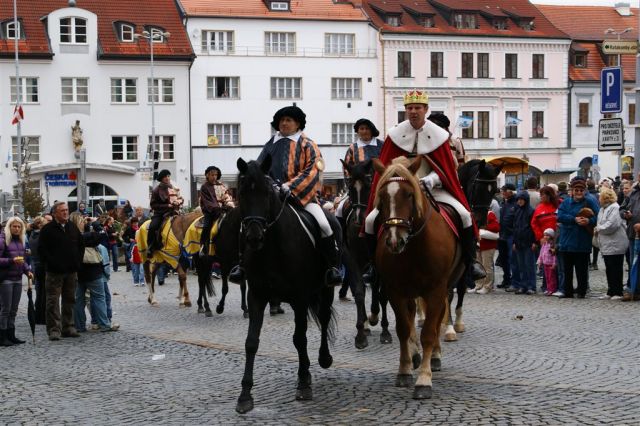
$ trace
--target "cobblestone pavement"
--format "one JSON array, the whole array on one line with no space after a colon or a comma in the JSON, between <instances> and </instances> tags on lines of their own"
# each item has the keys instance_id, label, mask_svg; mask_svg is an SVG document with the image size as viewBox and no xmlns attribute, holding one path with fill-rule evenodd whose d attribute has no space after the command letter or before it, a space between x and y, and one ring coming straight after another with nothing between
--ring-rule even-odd
<instances>
[{"instance_id":1,"label":"cobblestone pavement","mask_svg":"<svg viewBox=\"0 0 640 426\"><path fill-rule=\"evenodd\" d=\"M399 353L396 335L392 345L379 344L380 327L373 327L369 348L357 351L353 345L355 310L351 303L335 303L339 325L333 353L334 365L325 371L316 363L320 332L311 327L308 334L312 366L314 401L300 402L294 400L297 358L292 342L293 323L291 310L285 305L286 315L266 318L255 368L254 411L242 416L234 412L244 363L244 340L248 321L241 316L238 286L232 286L225 313L207 319L194 308L177 307L177 277L172 277L156 292L161 305L155 309L146 303L146 289L132 286L129 274L115 272L111 285L114 296L114 319L123 327L116 333L86 332L81 338L47 342L44 326L38 326L35 347L29 342L19 347L0 348L0 424L58 424L62 423L97 424L151 423L161 424L361 424L368 421L377 424L638 424L640 420L640 368L636 362L640 347L636 328L640 322L640 304L597 300L604 288L603 270L591 273L592 297L583 300L507 294L501 291L487 295L468 295L465 304L466 331L457 342L444 344L443 370L434 374L434 399L419 402L411 399L411 390L393 387ZM26 295L19 314L18 335L27 337ZM197 293L195 276L188 279L194 303ZM163 359L152 360L154 355L164 355Z\"/></svg>"}]
</instances>

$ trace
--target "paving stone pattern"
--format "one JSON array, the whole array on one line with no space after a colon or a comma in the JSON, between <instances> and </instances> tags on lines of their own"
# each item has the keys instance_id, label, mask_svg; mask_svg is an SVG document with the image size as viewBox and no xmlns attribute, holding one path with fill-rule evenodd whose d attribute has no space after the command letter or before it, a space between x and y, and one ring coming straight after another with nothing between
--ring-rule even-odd
<instances>
[{"instance_id":1,"label":"paving stone pattern","mask_svg":"<svg viewBox=\"0 0 640 426\"><path fill-rule=\"evenodd\" d=\"M591 272L591 297L584 300L507 294L501 291L487 295L468 295L465 304L466 333L460 334L458 342L444 344L443 370L434 374L433 400L413 401L410 389L393 387L399 353L396 335L392 345L379 344L380 326L374 327L366 350L356 350L353 343L355 332L355 309L351 303L335 302L339 328L333 349L334 365L327 371L318 366L319 331L311 326L308 333L314 400L305 402L294 401L298 357L292 344L293 316L287 305L285 315L266 317L255 367L254 411L242 416L234 411L244 364L244 342L248 321L241 316L238 287L232 285L225 312L208 319L194 308L177 307L177 277L169 277L166 284L156 290L160 306L155 309L146 303L146 288L133 287L129 273L115 272L112 282L114 318L123 328L115 333L86 332L80 338L49 342L43 325L37 328L36 343L0 349L0 424L304 424L480 424L503 425L538 424L640 424L640 368L637 362L640 346L637 328L640 323L640 304L597 300L605 289L603 270ZM19 314L18 335L27 337L26 294ZM191 275L189 281L194 303L197 296L197 281ZM152 360L153 355L163 355L164 359Z\"/></svg>"}]
</instances>

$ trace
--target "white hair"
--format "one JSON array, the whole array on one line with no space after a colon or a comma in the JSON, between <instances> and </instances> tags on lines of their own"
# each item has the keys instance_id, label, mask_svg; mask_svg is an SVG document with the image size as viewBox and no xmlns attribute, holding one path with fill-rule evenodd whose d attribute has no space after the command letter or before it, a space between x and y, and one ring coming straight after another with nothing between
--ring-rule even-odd
<instances>
[{"instance_id":1,"label":"white hair","mask_svg":"<svg viewBox=\"0 0 640 426\"><path fill-rule=\"evenodd\" d=\"M11 225L15 222L19 222L22 228L21 233L19 237L23 246L25 246L26 236L26 227L24 221L20 218L15 216L8 219L5 226L4 231L5 241L5 245L9 244L13 237L11 231Z\"/></svg>"}]
</instances>

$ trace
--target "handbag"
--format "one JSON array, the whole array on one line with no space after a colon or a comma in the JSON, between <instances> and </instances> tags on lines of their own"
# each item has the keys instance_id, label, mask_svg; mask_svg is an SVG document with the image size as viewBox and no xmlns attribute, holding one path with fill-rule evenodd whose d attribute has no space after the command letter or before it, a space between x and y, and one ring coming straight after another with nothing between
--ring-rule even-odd
<instances>
[{"instance_id":1,"label":"handbag","mask_svg":"<svg viewBox=\"0 0 640 426\"><path fill-rule=\"evenodd\" d=\"M85 247L83 258L83 264L102 264L102 257L99 251L94 247Z\"/></svg>"},{"instance_id":2,"label":"handbag","mask_svg":"<svg viewBox=\"0 0 640 426\"><path fill-rule=\"evenodd\" d=\"M600 248L600 246L598 238L598 234L596 233L595 232L592 238L592 246L596 248Z\"/></svg>"}]
</instances>

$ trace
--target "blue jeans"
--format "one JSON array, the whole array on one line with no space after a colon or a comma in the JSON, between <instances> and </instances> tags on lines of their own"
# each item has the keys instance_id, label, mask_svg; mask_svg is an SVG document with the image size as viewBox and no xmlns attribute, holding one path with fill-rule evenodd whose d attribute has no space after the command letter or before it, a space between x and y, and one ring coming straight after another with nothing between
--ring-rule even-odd
<instances>
[{"instance_id":1,"label":"blue jeans","mask_svg":"<svg viewBox=\"0 0 640 426\"><path fill-rule=\"evenodd\" d=\"M90 308L92 317L101 328L110 328L111 326L107 313L107 308L104 281L102 276L97 279L86 282L78 281L76 292L74 311L74 318L75 326L78 331L86 331L86 319L85 308L86 302L85 295L87 288L90 292Z\"/></svg>"},{"instance_id":2,"label":"blue jeans","mask_svg":"<svg viewBox=\"0 0 640 426\"><path fill-rule=\"evenodd\" d=\"M558 252L557 251L556 260L557 269L558 283L558 291L564 293L564 281L565 277L564 260L563 256Z\"/></svg>"},{"instance_id":3,"label":"blue jeans","mask_svg":"<svg viewBox=\"0 0 640 426\"><path fill-rule=\"evenodd\" d=\"M144 284L145 280L144 275L143 264L131 263L131 270L134 284Z\"/></svg>"},{"instance_id":4,"label":"blue jeans","mask_svg":"<svg viewBox=\"0 0 640 426\"><path fill-rule=\"evenodd\" d=\"M519 278L518 288L525 290L529 290L536 291L535 254L529 246L527 248L517 249L515 255L519 272Z\"/></svg>"},{"instance_id":5,"label":"blue jeans","mask_svg":"<svg viewBox=\"0 0 640 426\"><path fill-rule=\"evenodd\" d=\"M133 243L125 243L127 242L123 243L125 262L126 265L129 269L131 266L131 259Z\"/></svg>"},{"instance_id":6,"label":"blue jeans","mask_svg":"<svg viewBox=\"0 0 640 426\"><path fill-rule=\"evenodd\" d=\"M116 272L118 271L118 262L119 252L117 244L112 244L114 245L110 245L109 249L112 259L113 271Z\"/></svg>"}]
</instances>

